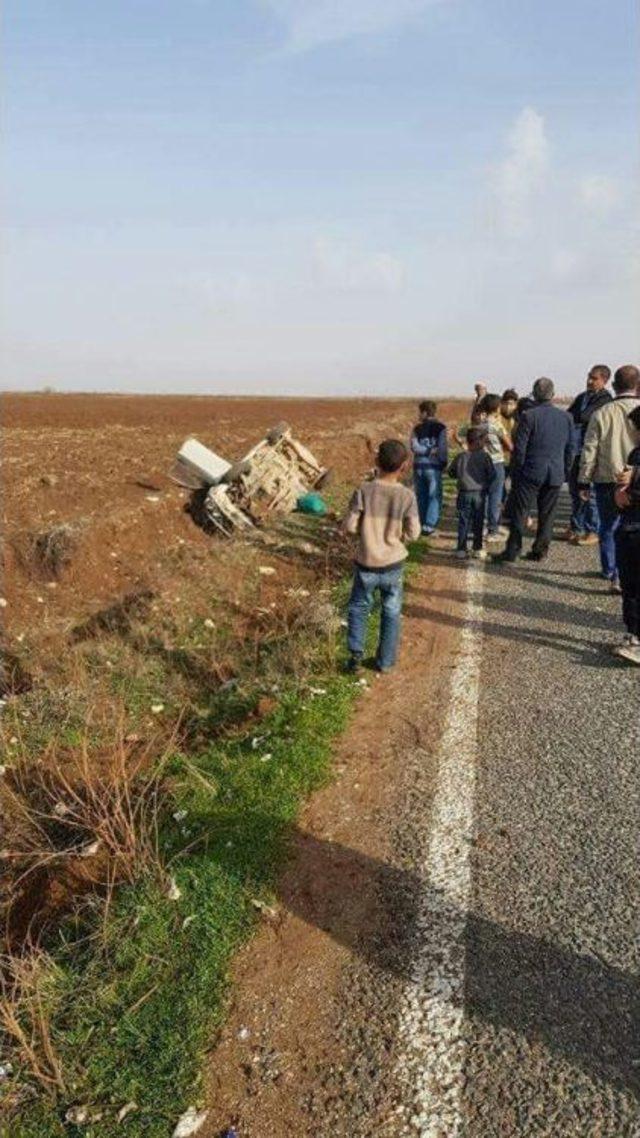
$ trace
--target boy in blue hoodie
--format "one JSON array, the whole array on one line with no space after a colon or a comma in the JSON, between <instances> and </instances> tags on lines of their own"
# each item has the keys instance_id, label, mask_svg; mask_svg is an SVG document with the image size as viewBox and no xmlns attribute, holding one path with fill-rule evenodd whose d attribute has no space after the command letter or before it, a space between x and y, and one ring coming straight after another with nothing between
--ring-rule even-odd
<instances>
[{"instance_id":1,"label":"boy in blue hoodie","mask_svg":"<svg viewBox=\"0 0 640 1138\"><path fill-rule=\"evenodd\" d=\"M422 533L427 536L432 535L439 524L442 507L442 476L448 460L447 435L446 425L436 418L437 406L434 401L424 401L419 404L420 419L413 430L410 441L410 446L413 456L414 485L418 506Z\"/></svg>"}]
</instances>

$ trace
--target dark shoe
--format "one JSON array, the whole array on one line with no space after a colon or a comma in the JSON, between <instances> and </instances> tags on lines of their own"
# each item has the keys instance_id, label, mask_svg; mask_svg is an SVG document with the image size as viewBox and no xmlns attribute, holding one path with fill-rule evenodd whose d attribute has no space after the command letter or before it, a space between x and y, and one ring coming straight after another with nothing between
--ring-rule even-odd
<instances>
[{"instance_id":1,"label":"dark shoe","mask_svg":"<svg viewBox=\"0 0 640 1138\"><path fill-rule=\"evenodd\" d=\"M533 550L529 550L525 556L525 560L536 562L540 562L544 560L548 556L548 552L538 552Z\"/></svg>"},{"instance_id":2,"label":"dark shoe","mask_svg":"<svg viewBox=\"0 0 640 1138\"><path fill-rule=\"evenodd\" d=\"M517 562L517 557L510 554L505 550L500 553L492 555L491 560L493 564L511 564Z\"/></svg>"},{"instance_id":3,"label":"dark shoe","mask_svg":"<svg viewBox=\"0 0 640 1138\"><path fill-rule=\"evenodd\" d=\"M352 653L345 666L345 673L352 675L357 675L362 667L362 656L358 654Z\"/></svg>"},{"instance_id":4,"label":"dark shoe","mask_svg":"<svg viewBox=\"0 0 640 1138\"><path fill-rule=\"evenodd\" d=\"M374 664L374 668L375 672L381 675L388 674L392 670L391 666L387 667L383 667L377 660Z\"/></svg>"}]
</instances>

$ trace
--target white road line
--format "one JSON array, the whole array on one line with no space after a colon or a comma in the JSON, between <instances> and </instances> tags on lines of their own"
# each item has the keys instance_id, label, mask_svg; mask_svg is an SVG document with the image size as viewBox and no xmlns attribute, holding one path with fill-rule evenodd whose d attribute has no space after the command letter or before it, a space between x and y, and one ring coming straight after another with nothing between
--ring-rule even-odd
<instances>
[{"instance_id":1,"label":"white road line","mask_svg":"<svg viewBox=\"0 0 640 1138\"><path fill-rule=\"evenodd\" d=\"M465 928L471 897L470 840L473 835L475 783L478 746L478 705L480 681L483 572L471 568L467 574L468 593L460 651L452 676L449 709L439 750L437 785L420 871L424 886L417 919L415 953L412 978L409 982L401 1017L400 1068L408 1093L404 1133L429 1138L461 1138L463 1130L462 1100L465 1054L463 1011L465 978Z\"/></svg>"}]
</instances>

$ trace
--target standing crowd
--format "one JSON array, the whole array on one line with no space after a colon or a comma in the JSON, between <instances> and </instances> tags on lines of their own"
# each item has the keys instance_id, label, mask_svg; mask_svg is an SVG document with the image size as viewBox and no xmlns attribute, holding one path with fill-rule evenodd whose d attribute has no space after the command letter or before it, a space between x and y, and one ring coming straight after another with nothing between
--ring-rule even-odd
<instances>
[{"instance_id":1,"label":"standing crowd","mask_svg":"<svg viewBox=\"0 0 640 1138\"><path fill-rule=\"evenodd\" d=\"M612 593L621 594L625 634L613 651L625 660L640 666L640 369L630 364L617 369L610 392L611 370L605 365L595 365L588 373L586 386L566 410L554 404L554 383L548 378L537 379L530 394L520 399L514 389L492 395L483 384L477 384L469 421L449 435L433 401L423 401L407 447L403 441L387 438L377 450L375 474L354 493L343 525L346 533L357 537L353 585L349 606L348 633L349 671L357 672L364 657L368 618L377 594L381 604L380 634L374 667L386 673L396 661L400 629L404 564L408 555L407 542L436 535L442 514L444 478L447 473L455 481L457 492L457 559L487 559L485 544L504 543L504 548L491 557L496 566L518 561L526 531L536 529L526 560L540 562L548 555L562 485L567 482L571 498L571 518L565 539L573 545L599 545L601 573ZM458 451L450 462L450 441ZM412 470L413 490L407 484Z\"/></svg>"}]
</instances>

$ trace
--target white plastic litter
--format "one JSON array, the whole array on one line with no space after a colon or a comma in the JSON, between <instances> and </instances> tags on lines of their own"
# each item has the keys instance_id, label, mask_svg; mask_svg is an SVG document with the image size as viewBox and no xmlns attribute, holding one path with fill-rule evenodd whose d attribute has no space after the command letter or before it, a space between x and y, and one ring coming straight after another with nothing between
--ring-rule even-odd
<instances>
[{"instance_id":1,"label":"white plastic litter","mask_svg":"<svg viewBox=\"0 0 640 1138\"><path fill-rule=\"evenodd\" d=\"M117 1115L117 1122L120 1123L124 1121L129 1115L138 1109L137 1103L132 1101L123 1106L120 1110Z\"/></svg>"},{"instance_id":2,"label":"white plastic litter","mask_svg":"<svg viewBox=\"0 0 640 1138\"><path fill-rule=\"evenodd\" d=\"M173 876L168 879L166 894L169 900L174 901L178 901L182 894Z\"/></svg>"},{"instance_id":3,"label":"white plastic litter","mask_svg":"<svg viewBox=\"0 0 640 1138\"><path fill-rule=\"evenodd\" d=\"M208 1116L208 1110L198 1112L195 1107L190 1107L179 1119L173 1132L172 1138L188 1138L199 1131L204 1124Z\"/></svg>"}]
</instances>

